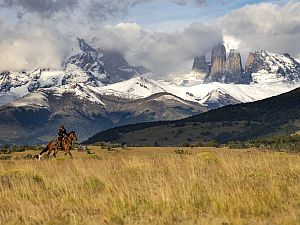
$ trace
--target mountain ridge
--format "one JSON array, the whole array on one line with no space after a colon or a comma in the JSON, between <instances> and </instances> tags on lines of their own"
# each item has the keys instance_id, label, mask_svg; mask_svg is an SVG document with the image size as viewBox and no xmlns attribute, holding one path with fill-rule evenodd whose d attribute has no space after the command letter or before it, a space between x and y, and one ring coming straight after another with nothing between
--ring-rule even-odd
<instances>
[{"instance_id":1,"label":"mountain ridge","mask_svg":"<svg viewBox=\"0 0 300 225\"><path fill-rule=\"evenodd\" d=\"M186 142L190 142L190 144L194 144L198 142L216 140L224 144L229 141L246 140L276 134L291 134L300 129L300 87L290 92L255 102L230 105L187 118L179 120L136 124L119 127L107 130L99 133L88 139L84 144L93 144L96 142L105 141L122 143L130 145L152 146L156 145L163 146L178 146ZM180 135L188 137L180 140ZM148 140L145 144L145 140Z\"/></svg>"}]
</instances>

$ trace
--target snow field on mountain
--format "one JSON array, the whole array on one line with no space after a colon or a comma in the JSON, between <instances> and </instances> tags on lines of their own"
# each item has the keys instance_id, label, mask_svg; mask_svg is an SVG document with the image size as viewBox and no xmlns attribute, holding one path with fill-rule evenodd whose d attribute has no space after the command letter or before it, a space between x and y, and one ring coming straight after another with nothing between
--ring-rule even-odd
<instances>
[{"instance_id":1,"label":"snow field on mountain","mask_svg":"<svg viewBox=\"0 0 300 225\"><path fill-rule=\"evenodd\" d=\"M17 107L26 107L39 108L43 108L50 109L49 103L46 94L40 91L35 91L37 92L31 93L29 94L20 99L17 100L10 103L8 103L12 106Z\"/></svg>"}]
</instances>

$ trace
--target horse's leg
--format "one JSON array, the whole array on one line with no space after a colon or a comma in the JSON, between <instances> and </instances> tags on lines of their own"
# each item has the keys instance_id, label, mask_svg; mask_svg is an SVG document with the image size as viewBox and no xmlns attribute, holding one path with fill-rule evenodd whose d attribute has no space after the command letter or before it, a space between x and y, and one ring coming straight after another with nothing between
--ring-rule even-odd
<instances>
[{"instance_id":1,"label":"horse's leg","mask_svg":"<svg viewBox=\"0 0 300 225\"><path fill-rule=\"evenodd\" d=\"M65 150L65 157L68 153L72 159L73 157L70 151L70 147L69 146L64 148Z\"/></svg>"},{"instance_id":2,"label":"horse's leg","mask_svg":"<svg viewBox=\"0 0 300 225\"><path fill-rule=\"evenodd\" d=\"M54 152L53 156L56 158L58 152L60 147L60 143L57 141L54 147Z\"/></svg>"},{"instance_id":3,"label":"horse's leg","mask_svg":"<svg viewBox=\"0 0 300 225\"><path fill-rule=\"evenodd\" d=\"M47 155L49 158L53 150L52 146L51 149L50 147Z\"/></svg>"},{"instance_id":4,"label":"horse's leg","mask_svg":"<svg viewBox=\"0 0 300 225\"><path fill-rule=\"evenodd\" d=\"M54 152L53 155L55 157L55 159L58 151L58 146L56 145L53 149Z\"/></svg>"},{"instance_id":5,"label":"horse's leg","mask_svg":"<svg viewBox=\"0 0 300 225\"><path fill-rule=\"evenodd\" d=\"M48 155L47 153L48 157L50 157L50 156L53 150L54 152L55 150L56 143L54 140L51 144L51 146L49 148Z\"/></svg>"},{"instance_id":6,"label":"horse's leg","mask_svg":"<svg viewBox=\"0 0 300 225\"><path fill-rule=\"evenodd\" d=\"M62 146L63 148L64 153L65 152L64 156L66 156L68 153L68 147L64 141Z\"/></svg>"},{"instance_id":7,"label":"horse's leg","mask_svg":"<svg viewBox=\"0 0 300 225\"><path fill-rule=\"evenodd\" d=\"M69 154L72 159L73 157L71 153L70 149L70 147L68 150L68 154Z\"/></svg>"}]
</instances>

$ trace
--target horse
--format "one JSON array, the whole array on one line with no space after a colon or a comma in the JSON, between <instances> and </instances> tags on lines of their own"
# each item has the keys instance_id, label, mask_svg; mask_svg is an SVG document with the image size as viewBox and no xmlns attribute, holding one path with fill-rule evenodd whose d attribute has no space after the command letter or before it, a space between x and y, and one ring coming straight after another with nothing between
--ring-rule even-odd
<instances>
[{"instance_id":1,"label":"horse","mask_svg":"<svg viewBox=\"0 0 300 225\"><path fill-rule=\"evenodd\" d=\"M77 141L77 136L75 131L73 131L71 132L64 137L62 141L63 149L65 151L65 155L69 154L72 158L72 155L70 151L72 148L73 143ZM59 148L55 148L57 149L54 149L54 157L56 157L56 155L59 150Z\"/></svg>"},{"instance_id":2,"label":"horse","mask_svg":"<svg viewBox=\"0 0 300 225\"><path fill-rule=\"evenodd\" d=\"M72 155L70 151L72 147L73 142L76 142L78 139L75 131L73 131L69 133L64 137L63 136L62 145L62 150L66 151L65 155L69 154L72 158ZM55 158L57 153L60 149L60 141L57 139L49 142L45 149L38 155L37 156L38 160L41 160L42 155L46 152L48 151L48 152L47 156L49 157L53 150L54 152L53 154Z\"/></svg>"}]
</instances>

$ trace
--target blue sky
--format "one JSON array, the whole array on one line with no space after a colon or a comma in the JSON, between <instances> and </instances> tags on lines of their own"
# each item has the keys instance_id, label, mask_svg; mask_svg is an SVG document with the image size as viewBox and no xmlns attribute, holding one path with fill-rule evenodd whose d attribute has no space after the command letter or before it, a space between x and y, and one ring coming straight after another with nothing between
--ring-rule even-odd
<instances>
[{"instance_id":1,"label":"blue sky","mask_svg":"<svg viewBox=\"0 0 300 225\"><path fill-rule=\"evenodd\" d=\"M206 3L201 6L197 6L194 4L178 5L173 3L169 1L161 0L156 0L154 1L137 5L129 9L129 11L124 18L119 18L116 22L134 22L138 24L147 29L158 31L172 31L185 28L186 27L193 22L201 22L205 24L210 24L214 22L219 18L228 13L236 9L240 9L248 4L258 4L264 2L271 2L279 4L283 4L289 2L285 0L267 0L263 1L257 0L241 0L237 1L227 0L207 0Z\"/></svg>"}]
</instances>

